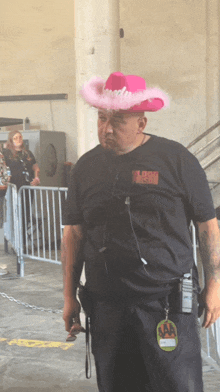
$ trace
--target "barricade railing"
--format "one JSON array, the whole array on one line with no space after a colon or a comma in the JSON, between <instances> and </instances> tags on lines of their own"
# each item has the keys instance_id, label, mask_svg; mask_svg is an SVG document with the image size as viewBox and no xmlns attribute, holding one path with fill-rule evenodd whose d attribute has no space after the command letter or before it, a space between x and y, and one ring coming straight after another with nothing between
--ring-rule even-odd
<instances>
[{"instance_id":1,"label":"barricade railing","mask_svg":"<svg viewBox=\"0 0 220 392\"><path fill-rule=\"evenodd\" d=\"M24 258L48 262L56 264L61 264L61 247L62 231L63 227L62 222L62 207L67 195L67 188L53 187L45 187L39 186L35 187L31 186L22 186L18 192L18 208L20 245L18 251L18 261L21 278L24 276Z\"/></svg>"},{"instance_id":2,"label":"barricade railing","mask_svg":"<svg viewBox=\"0 0 220 392\"><path fill-rule=\"evenodd\" d=\"M5 197L5 213L4 232L5 250L7 253L8 249L8 243L10 243L11 247L12 247L16 254L18 254L19 246L19 230L18 211L17 190L16 185L8 183L7 191Z\"/></svg>"}]
</instances>

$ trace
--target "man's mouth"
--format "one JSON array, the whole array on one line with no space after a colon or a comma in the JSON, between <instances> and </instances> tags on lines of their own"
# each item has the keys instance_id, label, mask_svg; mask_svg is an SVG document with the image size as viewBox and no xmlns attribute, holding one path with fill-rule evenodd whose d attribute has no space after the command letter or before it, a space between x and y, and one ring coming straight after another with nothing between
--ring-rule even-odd
<instances>
[{"instance_id":1,"label":"man's mouth","mask_svg":"<svg viewBox=\"0 0 220 392\"><path fill-rule=\"evenodd\" d=\"M106 139L105 137L105 142L107 143L111 142L109 143L115 142L113 138L107 137Z\"/></svg>"}]
</instances>

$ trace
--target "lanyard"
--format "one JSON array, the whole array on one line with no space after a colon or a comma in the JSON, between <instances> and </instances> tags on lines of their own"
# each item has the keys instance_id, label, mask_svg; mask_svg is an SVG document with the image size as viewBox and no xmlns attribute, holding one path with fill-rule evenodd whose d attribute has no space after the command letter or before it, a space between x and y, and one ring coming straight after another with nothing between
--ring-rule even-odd
<instances>
[{"instance_id":1,"label":"lanyard","mask_svg":"<svg viewBox=\"0 0 220 392\"><path fill-rule=\"evenodd\" d=\"M88 316L86 316L86 357L85 366L86 374L86 378L89 379L91 378L91 365L90 348L90 321Z\"/></svg>"}]
</instances>

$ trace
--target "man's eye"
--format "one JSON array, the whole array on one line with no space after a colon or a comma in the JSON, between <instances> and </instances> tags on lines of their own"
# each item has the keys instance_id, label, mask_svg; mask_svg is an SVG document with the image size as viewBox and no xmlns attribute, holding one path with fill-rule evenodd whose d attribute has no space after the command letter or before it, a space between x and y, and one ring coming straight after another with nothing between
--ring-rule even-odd
<instances>
[{"instance_id":1,"label":"man's eye","mask_svg":"<svg viewBox=\"0 0 220 392\"><path fill-rule=\"evenodd\" d=\"M120 119L115 118L117 119L112 119L111 122L112 126L116 126L114 127L118 126L124 122Z\"/></svg>"}]
</instances>

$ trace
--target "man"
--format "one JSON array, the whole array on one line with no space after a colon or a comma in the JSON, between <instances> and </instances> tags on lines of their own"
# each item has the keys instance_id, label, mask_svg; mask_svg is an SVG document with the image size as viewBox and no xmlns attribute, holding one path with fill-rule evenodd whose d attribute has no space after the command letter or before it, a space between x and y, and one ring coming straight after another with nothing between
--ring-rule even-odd
<instances>
[{"instance_id":1,"label":"man","mask_svg":"<svg viewBox=\"0 0 220 392\"><path fill-rule=\"evenodd\" d=\"M199 335L197 319L198 315L197 298L199 290L197 270L194 261L189 227L191 220L198 226L201 253L205 274L205 288L202 294L205 310L203 326L207 328L215 322L220 315L220 246L218 225L206 177L196 158L178 143L145 133L147 120L143 112L159 110L169 104L168 97L160 89L147 88L144 80L137 76L114 73L105 81L99 78L93 78L83 86L81 94L90 105L98 108L98 133L100 144L80 158L73 170L68 193L63 243L64 296L65 300L63 317L67 331L73 336L83 330L79 322L80 305L75 296L84 261L86 272L86 286L91 303L91 324L92 350L95 360L99 392L126 391L203 392ZM126 377L135 364L131 359L141 353L143 373L138 375L136 387L125 387L121 374L124 365ZM119 359L121 355L128 360L122 364Z\"/></svg>"}]
</instances>

